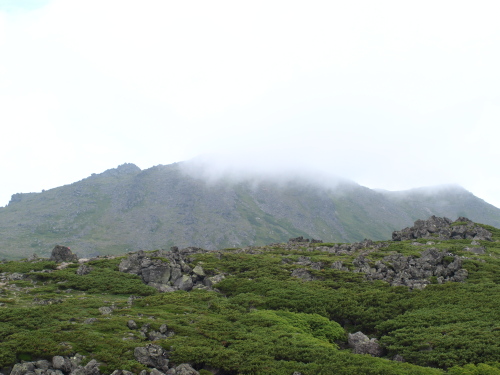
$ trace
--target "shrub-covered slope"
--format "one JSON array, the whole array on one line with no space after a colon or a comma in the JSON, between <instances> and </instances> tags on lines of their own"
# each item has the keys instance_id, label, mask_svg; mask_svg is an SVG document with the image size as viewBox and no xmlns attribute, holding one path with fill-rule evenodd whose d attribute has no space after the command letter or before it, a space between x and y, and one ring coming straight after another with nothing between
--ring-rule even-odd
<instances>
[{"instance_id":1,"label":"shrub-covered slope","mask_svg":"<svg viewBox=\"0 0 500 375\"><path fill-rule=\"evenodd\" d=\"M264 246L208 251L193 248L169 251L151 251L63 264L34 258L0 264L0 369L6 375L14 364L24 360L36 367L40 360L74 356L83 354L82 365L94 359L102 374L116 370L175 374L177 365L189 364L201 374L421 374L500 374L500 229L461 220L453 223L432 218L402 232L420 234L409 240L347 244L306 242L302 239ZM351 335L359 331L373 340L355 344ZM144 355L149 350L163 355L161 364ZM95 361L82 372L96 374ZM15 368L15 375L21 375L29 363ZM69 365L59 370L66 374L72 370Z\"/></svg>"}]
</instances>

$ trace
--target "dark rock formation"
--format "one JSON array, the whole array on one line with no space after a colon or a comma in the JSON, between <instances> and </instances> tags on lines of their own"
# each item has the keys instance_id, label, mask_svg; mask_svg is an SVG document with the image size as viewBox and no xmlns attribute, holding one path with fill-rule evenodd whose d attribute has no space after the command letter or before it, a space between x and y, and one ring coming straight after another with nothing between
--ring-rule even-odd
<instances>
[{"instance_id":1,"label":"dark rock formation","mask_svg":"<svg viewBox=\"0 0 500 375\"><path fill-rule=\"evenodd\" d=\"M186 249L171 251L170 252L162 250L148 253L141 251L131 254L126 258L122 260L119 266L120 271L139 275L146 284L154 287L161 292L169 292L177 290L182 290L189 291L193 289L211 289L213 284L222 280L224 275L207 276L200 263L192 269L188 264L191 260L192 255L209 251L197 248L186 248Z\"/></svg>"},{"instance_id":2,"label":"dark rock formation","mask_svg":"<svg viewBox=\"0 0 500 375\"><path fill-rule=\"evenodd\" d=\"M441 283L449 281L461 282L465 280L468 275L468 271L462 268L462 263L461 259L453 254L431 248L422 252L420 258L399 254L395 254L384 257L381 261L379 260L372 264L361 255L353 261L353 265L356 267L353 272L361 272L365 273L368 280L382 280L387 282L394 286L405 286L421 289L431 283L431 277L434 277L437 283Z\"/></svg>"},{"instance_id":3,"label":"dark rock formation","mask_svg":"<svg viewBox=\"0 0 500 375\"><path fill-rule=\"evenodd\" d=\"M364 334L361 332L357 332L353 334L348 334L348 344L352 349L354 354L368 354L375 357L381 357L383 353L383 349L379 344L377 339L374 338L370 339Z\"/></svg>"},{"instance_id":4,"label":"dark rock formation","mask_svg":"<svg viewBox=\"0 0 500 375\"><path fill-rule=\"evenodd\" d=\"M441 240L460 239L484 240L491 241L492 239L492 233L466 218L460 217L454 222L444 216L444 218L432 216L427 220L416 220L413 227L408 227L400 231L393 232L392 237L393 241L413 240L419 238L436 238Z\"/></svg>"},{"instance_id":5,"label":"dark rock formation","mask_svg":"<svg viewBox=\"0 0 500 375\"><path fill-rule=\"evenodd\" d=\"M72 253L70 249L70 248L64 246L56 245L52 251L51 255L50 260L58 263L65 262L71 262L78 261L78 259L77 255Z\"/></svg>"}]
</instances>

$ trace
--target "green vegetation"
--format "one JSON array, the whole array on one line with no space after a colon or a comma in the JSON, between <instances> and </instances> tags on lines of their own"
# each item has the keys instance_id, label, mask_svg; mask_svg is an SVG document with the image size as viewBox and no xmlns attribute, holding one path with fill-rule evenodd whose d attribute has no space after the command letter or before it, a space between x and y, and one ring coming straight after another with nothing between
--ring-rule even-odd
<instances>
[{"instance_id":1,"label":"green vegetation","mask_svg":"<svg viewBox=\"0 0 500 375\"><path fill-rule=\"evenodd\" d=\"M360 249L354 253L334 254L334 243L291 248L284 245L255 248L250 253L230 248L219 253L198 254L192 257L190 266L201 264L207 275L225 274L225 279L215 285L218 291L199 290L161 293L142 283L139 276L118 272L119 258L93 260L87 263L93 270L85 276L76 275L77 263L58 270L55 263L46 261L21 261L0 263L0 273L4 278L0 289L0 368L25 360L48 359L55 355L83 354L100 362L102 371L109 373L118 368L139 373L145 367L134 359L133 349L151 342L137 329L130 329L126 324L131 318L141 327L147 324L154 331L165 323L174 335L154 341L169 351L170 361L177 364L188 362L198 369L211 368L221 369L227 374L291 374L295 371L307 374L500 374L500 240L500 231L494 229L494 242L481 241L487 252L482 256L465 250L471 241L457 240L436 242L433 247L450 252L445 261L452 262L455 255L461 256L469 274L465 283L449 282L441 284L433 277L432 284L421 290L400 286L394 287L383 281L366 281L364 274L331 269L330 264L339 260L352 269L352 261L362 253L371 264L390 254L418 256L426 247L426 240L389 242L378 249ZM347 335L359 331L378 339L385 351L382 358L353 354L347 346ZM290 275L297 268L307 268L314 279L308 282ZM323 266L315 269L296 263L305 257ZM24 273L25 279L9 280L11 273ZM99 308L109 306L113 312L104 316ZM397 355L404 357L404 363L391 360Z\"/></svg>"}]
</instances>

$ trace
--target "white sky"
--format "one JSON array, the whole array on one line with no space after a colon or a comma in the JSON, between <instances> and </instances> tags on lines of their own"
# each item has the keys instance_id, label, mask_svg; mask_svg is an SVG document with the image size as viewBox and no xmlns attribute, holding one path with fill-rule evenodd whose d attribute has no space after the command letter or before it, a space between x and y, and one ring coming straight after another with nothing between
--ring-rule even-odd
<instances>
[{"instance_id":1,"label":"white sky","mask_svg":"<svg viewBox=\"0 0 500 375\"><path fill-rule=\"evenodd\" d=\"M279 170L303 169L349 178L367 187L394 190L455 182L500 208L500 29L498 1L344 1L287 1L51 0L0 0L0 206L7 204L12 193L39 191L67 184L130 161L143 169L208 154L228 168Z\"/></svg>"}]
</instances>

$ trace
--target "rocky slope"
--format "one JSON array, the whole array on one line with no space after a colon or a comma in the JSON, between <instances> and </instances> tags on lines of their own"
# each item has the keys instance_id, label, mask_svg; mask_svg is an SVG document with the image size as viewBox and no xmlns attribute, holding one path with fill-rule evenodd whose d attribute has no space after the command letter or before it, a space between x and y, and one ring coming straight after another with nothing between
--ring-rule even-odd
<instances>
[{"instance_id":1,"label":"rocky slope","mask_svg":"<svg viewBox=\"0 0 500 375\"><path fill-rule=\"evenodd\" d=\"M268 179L235 181L228 179L208 182L196 173L188 173L183 163L155 167L142 171L133 164L126 164L71 184L39 193L14 194L8 206L0 208L0 258L23 258L35 252L47 257L47 250L58 244L69 246L80 256L94 256L98 254L117 254L144 249L168 249L172 246L186 247L191 246L209 249L237 247L287 241L288 238L300 236L319 238L326 242L354 242L369 238L379 240L389 237L392 231L411 224L415 219L423 219L431 215L445 215L454 219L465 215L475 221L500 226L500 210L458 187L431 194L417 191L401 194L374 191L351 182L342 182L330 187L301 179L282 181Z\"/></svg>"},{"instance_id":2,"label":"rocky slope","mask_svg":"<svg viewBox=\"0 0 500 375\"><path fill-rule=\"evenodd\" d=\"M92 259L80 258L67 247L55 246L48 259L33 255L21 261L0 262L0 373L14 375L163 375L308 374L327 373L350 374L496 374L500 372L500 348L497 325L500 290L500 230L461 217L456 220L432 216L427 220L418 220L412 226L393 233L392 240L375 242L370 240L354 243L326 243L301 236L282 243L233 249L208 250L194 247L132 252L121 256L100 256Z\"/></svg>"}]
</instances>

